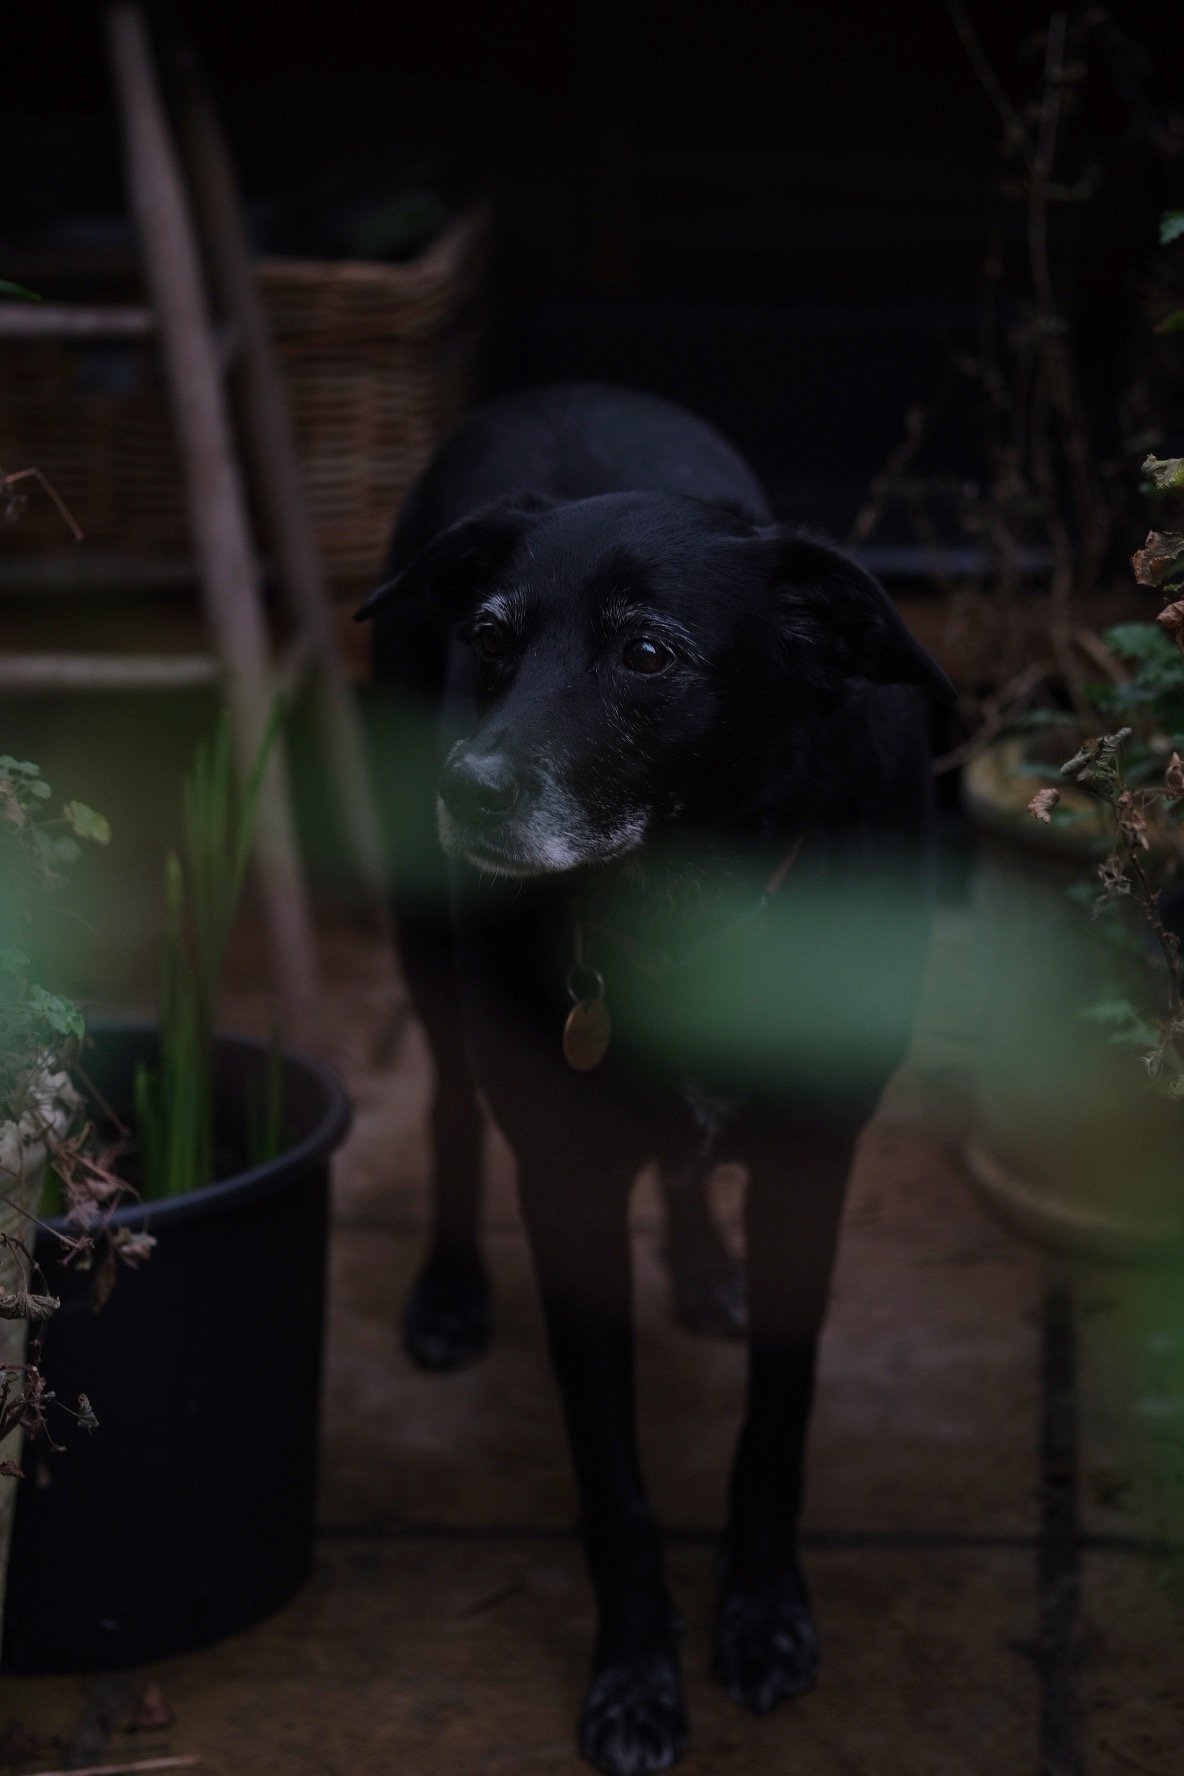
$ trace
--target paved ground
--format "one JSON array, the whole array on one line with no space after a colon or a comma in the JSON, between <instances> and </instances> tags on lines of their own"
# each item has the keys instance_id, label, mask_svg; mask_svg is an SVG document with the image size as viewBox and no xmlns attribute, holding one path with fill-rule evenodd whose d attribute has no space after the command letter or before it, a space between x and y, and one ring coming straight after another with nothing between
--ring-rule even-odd
<instances>
[{"instance_id":1,"label":"paved ground","mask_svg":"<svg viewBox=\"0 0 1184 1776\"><path fill-rule=\"evenodd\" d=\"M1110 1271L1071 1277L1076 1312L1049 1327L1044 1263L989 1221L970 1194L957 1158L972 1023L964 1013L965 932L948 916L916 1053L862 1146L828 1332L810 1462L806 1561L825 1645L817 1691L760 1723L737 1712L705 1670L714 1536L740 1403L741 1353L678 1332L669 1316L653 1197L642 1183L636 1215L645 1450L656 1506L672 1533L672 1579L689 1624L684 1656L694 1741L687 1776L1026 1776L1083 1769L1086 1776L1175 1776L1184 1766L1184 1692L1176 1567L1164 1549L1182 1476L1165 1468L1163 1428L1181 1422L1167 1310L1150 1312L1146 1287ZM204 1653L112 1680L15 1680L0 1682L0 1725L16 1720L42 1740L23 1768L47 1769L104 1758L194 1754L221 1776L490 1776L579 1769L570 1738L585 1673L591 1614L572 1531L574 1505L504 1151L491 1140L488 1236L498 1295L499 1344L483 1365L457 1378L423 1378L401 1356L395 1326L416 1256L423 1211L426 1057L415 1025L404 1027L393 1064L372 1059L392 1003L392 986L368 945L342 932L334 937L330 1044L357 1097L358 1120L337 1179L320 1544L314 1581L275 1619ZM1080 1343L1080 1472L1049 1414L1041 1368L1064 1366L1074 1328ZM125 1732L145 1682L159 1683L175 1721L157 1731ZM734 1219L738 1181L722 1179L720 1211ZM239 1021L263 1021L256 998L239 994Z\"/></svg>"}]
</instances>

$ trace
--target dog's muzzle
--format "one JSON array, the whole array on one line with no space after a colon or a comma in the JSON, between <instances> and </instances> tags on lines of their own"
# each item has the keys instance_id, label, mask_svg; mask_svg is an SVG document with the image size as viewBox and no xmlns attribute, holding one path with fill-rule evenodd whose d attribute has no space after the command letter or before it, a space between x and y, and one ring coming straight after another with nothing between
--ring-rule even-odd
<instances>
[{"instance_id":1,"label":"dog's muzzle","mask_svg":"<svg viewBox=\"0 0 1184 1776\"><path fill-rule=\"evenodd\" d=\"M438 793L445 810L457 826L479 837L496 831L514 809L519 797L519 780L503 754L475 755L463 752L446 761L441 774Z\"/></svg>"}]
</instances>

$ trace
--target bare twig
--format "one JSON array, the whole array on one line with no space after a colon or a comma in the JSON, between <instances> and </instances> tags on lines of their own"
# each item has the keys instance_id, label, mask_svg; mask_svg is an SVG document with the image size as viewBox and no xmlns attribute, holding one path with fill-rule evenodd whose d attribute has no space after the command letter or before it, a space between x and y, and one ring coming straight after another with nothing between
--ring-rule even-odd
<instances>
[{"instance_id":1,"label":"bare twig","mask_svg":"<svg viewBox=\"0 0 1184 1776\"><path fill-rule=\"evenodd\" d=\"M1027 705L1035 691L1053 676L1054 663L1046 659L1033 663L1009 680L983 707L983 719L979 728L960 745L934 760L933 772L939 775L963 765L983 751L1004 729L1010 725Z\"/></svg>"},{"instance_id":2,"label":"bare twig","mask_svg":"<svg viewBox=\"0 0 1184 1776\"><path fill-rule=\"evenodd\" d=\"M1074 645L1116 686L1128 683L1132 675L1129 667L1119 660L1101 637L1093 631L1082 627L1073 627L1070 637Z\"/></svg>"},{"instance_id":3,"label":"bare twig","mask_svg":"<svg viewBox=\"0 0 1184 1776\"><path fill-rule=\"evenodd\" d=\"M1136 852L1131 850L1126 860L1127 866L1138 887L1138 895L1145 918L1162 952L1167 969L1170 1017L1174 1023L1184 1010L1179 979L1179 937L1165 926L1159 913L1158 892L1149 883L1143 862Z\"/></svg>"},{"instance_id":4,"label":"bare twig","mask_svg":"<svg viewBox=\"0 0 1184 1776\"><path fill-rule=\"evenodd\" d=\"M30 479L35 480L51 500L71 532L76 543L83 539L83 534L61 497L43 472L37 468L28 468L6 473L0 470L0 492L5 492L18 483Z\"/></svg>"},{"instance_id":5,"label":"bare twig","mask_svg":"<svg viewBox=\"0 0 1184 1776\"><path fill-rule=\"evenodd\" d=\"M987 96L1003 122L1008 142L1015 147L1028 159L1032 159L1032 150L1023 121L1008 97L968 18L960 0L942 0L945 9Z\"/></svg>"},{"instance_id":6,"label":"bare twig","mask_svg":"<svg viewBox=\"0 0 1184 1776\"><path fill-rule=\"evenodd\" d=\"M1043 644L1080 720L1095 720L1087 688L1099 669L1114 684L1129 676L1097 638L1087 638L1077 611L1097 588L1112 533L1112 503L1096 460L1071 333L1063 311L1052 221L1056 206L1081 200L1091 187L1096 169L1065 169L1067 126L1082 71L1081 45L1100 29L1096 11L1053 11L1044 33L1039 91L1029 119L1008 96L960 0L942 1L984 91L1006 130L1003 154L1014 159L1003 192L1024 205L1023 247L1031 302L1020 317L1002 303L1009 230L997 216L985 247L975 349L957 354L953 366L979 388L985 468L981 483L967 479L959 495L962 526L981 548L981 564L952 588L939 569L930 509L938 482L907 479L929 422L922 409L909 410L900 440L874 480L851 538L864 543L894 499L905 508L918 543L933 554L935 583L956 593L955 611L967 636L981 647L986 631L978 615L990 615L991 658L982 677L1019 672L1034 623L1029 587L1034 533L1048 560L1048 597L1040 617ZM997 697L982 708L983 732L938 764L943 770L973 754L999 726Z\"/></svg>"},{"instance_id":7,"label":"bare twig","mask_svg":"<svg viewBox=\"0 0 1184 1776\"><path fill-rule=\"evenodd\" d=\"M1080 545L1076 551L1067 533L1058 537L1058 563L1063 569L1052 590L1058 620L1063 620L1071 589L1079 593L1093 588L1104 552L1109 528L1089 444L1089 436L1067 344L1067 327L1056 298L1049 240L1049 215L1064 94L1067 23L1063 11L1052 14L1047 30L1044 79L1037 147L1029 178L1027 238L1030 268L1036 300L1042 389L1059 422L1059 440L1067 464ZM1059 516L1053 472L1048 458L1047 433L1042 429L1037 465L1051 520L1065 531Z\"/></svg>"},{"instance_id":8,"label":"bare twig","mask_svg":"<svg viewBox=\"0 0 1184 1776\"><path fill-rule=\"evenodd\" d=\"M938 404L936 400L928 407L916 405L909 409L905 416L902 436L870 484L869 496L855 518L848 535L848 545L856 546L867 540L882 519L885 511L911 463L922 446Z\"/></svg>"}]
</instances>

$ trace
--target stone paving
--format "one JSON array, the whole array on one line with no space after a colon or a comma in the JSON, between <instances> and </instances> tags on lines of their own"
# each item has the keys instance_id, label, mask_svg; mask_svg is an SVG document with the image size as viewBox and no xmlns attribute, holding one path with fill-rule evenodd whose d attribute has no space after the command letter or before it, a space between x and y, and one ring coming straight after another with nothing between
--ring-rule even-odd
<instances>
[{"instance_id":1,"label":"stone paving","mask_svg":"<svg viewBox=\"0 0 1184 1776\"><path fill-rule=\"evenodd\" d=\"M973 1033L961 990L968 938L960 914L946 915L915 1052L862 1145L826 1341L810 1455L805 1557L823 1640L823 1675L815 1692L758 1723L735 1710L706 1672L713 1548L741 1395L741 1351L685 1335L670 1320L654 1191L642 1180L635 1213L644 1448L655 1505L671 1533L671 1578L689 1626L683 1656L694 1741L687 1776L1034 1776L1041 1767L1040 1591L1043 1259L984 1215L957 1159ZM488 1242L497 1292L498 1344L482 1365L452 1378L422 1377L402 1357L397 1334L400 1301L415 1266L424 1208L426 1053L416 1025L389 1028L397 990L366 940L344 929L333 932L326 1041L356 1096L357 1125L338 1166L320 1536L314 1580L279 1616L216 1647L133 1675L0 1682L0 1726L15 1720L42 1740L28 1771L117 1758L196 1755L220 1776L484 1776L579 1770L571 1733L585 1675L592 1616L573 1532L574 1501L504 1149L490 1136ZM1163 1483L1138 1451L1179 1406L1154 1364L1165 1334L1138 1324L1150 1365L1134 1377L1116 1329L1147 1297L1118 1272L1075 1276L1081 1360L1080 1714L1068 1724L1084 1776L1177 1776L1184 1766L1180 1593ZM144 1683L158 1682L175 1720L167 1730L124 1732ZM246 987L235 995L234 1022L267 1027L260 994ZM739 1181L719 1179L720 1213L734 1226ZM1049 1776L1068 1776L1077 1765L1044 1762Z\"/></svg>"}]
</instances>

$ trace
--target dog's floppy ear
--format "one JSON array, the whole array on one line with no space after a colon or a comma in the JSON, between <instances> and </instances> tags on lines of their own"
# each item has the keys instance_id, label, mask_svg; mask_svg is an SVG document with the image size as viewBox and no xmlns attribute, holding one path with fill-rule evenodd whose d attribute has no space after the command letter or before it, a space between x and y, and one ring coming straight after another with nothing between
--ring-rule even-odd
<instances>
[{"instance_id":1,"label":"dog's floppy ear","mask_svg":"<svg viewBox=\"0 0 1184 1776\"><path fill-rule=\"evenodd\" d=\"M880 682L918 684L941 703L955 703L957 693L942 669L913 638L881 585L870 573L829 544L797 532L779 529L761 532L762 543L771 550L782 632L790 643L799 642L816 651L831 670Z\"/></svg>"},{"instance_id":2,"label":"dog's floppy ear","mask_svg":"<svg viewBox=\"0 0 1184 1776\"><path fill-rule=\"evenodd\" d=\"M424 592L430 595L445 613L450 611L460 594L477 587L500 568L520 540L533 517L553 503L541 496L521 493L509 501L497 502L479 509L433 538L393 577L374 590L354 614L354 621L365 621L390 601L408 599Z\"/></svg>"}]
</instances>

